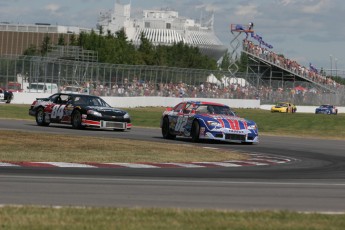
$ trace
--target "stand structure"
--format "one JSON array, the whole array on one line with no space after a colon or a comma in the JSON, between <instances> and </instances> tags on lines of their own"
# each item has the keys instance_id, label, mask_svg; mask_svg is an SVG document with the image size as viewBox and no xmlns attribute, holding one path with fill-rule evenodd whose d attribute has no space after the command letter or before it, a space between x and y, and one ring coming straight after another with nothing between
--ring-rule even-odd
<instances>
[{"instance_id":1,"label":"stand structure","mask_svg":"<svg viewBox=\"0 0 345 230\"><path fill-rule=\"evenodd\" d=\"M233 78L235 76L239 69L238 65L236 63L237 58L238 60L238 55L239 51L238 50L242 48L242 40L239 38L242 33L246 33L247 38L249 33L254 33L253 27L253 23L248 24L250 25L236 24L231 24L230 29L231 34L233 35L233 38L230 42L230 46L232 49L229 56L230 58L230 64L228 68L228 70Z\"/></svg>"}]
</instances>

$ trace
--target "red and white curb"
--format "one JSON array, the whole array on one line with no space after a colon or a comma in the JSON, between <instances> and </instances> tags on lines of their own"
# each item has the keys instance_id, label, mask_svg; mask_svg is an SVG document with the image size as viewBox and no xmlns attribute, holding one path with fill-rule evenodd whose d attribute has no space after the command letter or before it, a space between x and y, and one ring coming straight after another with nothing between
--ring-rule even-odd
<instances>
[{"instance_id":1,"label":"red and white curb","mask_svg":"<svg viewBox=\"0 0 345 230\"><path fill-rule=\"evenodd\" d=\"M263 166L276 165L280 164L289 163L295 159L284 157L276 156L272 156L257 154L251 154L251 158L247 160L233 160L221 162L197 162L163 163L140 162L136 163L105 163L85 162L79 163L57 162L18 162L0 161L0 167L29 167L52 168L201 168L224 167L228 168L232 167L255 166Z\"/></svg>"}]
</instances>

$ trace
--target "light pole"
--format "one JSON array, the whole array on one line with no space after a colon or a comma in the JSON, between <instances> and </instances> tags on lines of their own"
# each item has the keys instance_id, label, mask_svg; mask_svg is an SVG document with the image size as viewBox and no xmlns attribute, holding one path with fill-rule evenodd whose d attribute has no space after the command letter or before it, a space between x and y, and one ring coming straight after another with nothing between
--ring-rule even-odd
<instances>
[{"instance_id":1,"label":"light pole","mask_svg":"<svg viewBox=\"0 0 345 230\"><path fill-rule=\"evenodd\" d=\"M338 59L336 57L335 59L335 77L337 77L337 63Z\"/></svg>"},{"instance_id":2,"label":"light pole","mask_svg":"<svg viewBox=\"0 0 345 230\"><path fill-rule=\"evenodd\" d=\"M330 66L331 64L330 69L330 75L332 78L332 68L333 68L332 64L332 60L333 58L331 54L330 56Z\"/></svg>"}]
</instances>

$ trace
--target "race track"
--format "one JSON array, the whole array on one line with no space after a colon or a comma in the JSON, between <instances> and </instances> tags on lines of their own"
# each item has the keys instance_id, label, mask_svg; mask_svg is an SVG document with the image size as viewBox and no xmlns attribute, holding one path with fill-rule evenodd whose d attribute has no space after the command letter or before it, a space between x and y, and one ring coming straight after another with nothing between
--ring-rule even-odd
<instances>
[{"instance_id":1,"label":"race track","mask_svg":"<svg viewBox=\"0 0 345 230\"><path fill-rule=\"evenodd\" d=\"M258 154L267 154L271 156L282 156L292 160L286 164L224 168L225 167L203 168L175 168L141 169L122 168L112 169L60 168L52 168L0 167L0 204L68 205L87 206L132 207L165 207L188 208L210 208L232 210L284 210L322 212L345 212L345 141L266 136L262 135L259 145L245 145L221 143L199 143L198 145L207 147L233 149ZM77 135L102 136L110 138L121 138L161 142L195 144L186 139L179 139L175 141L162 140L159 129L135 128L129 132L119 132L95 130L74 130L67 126L37 127L33 121L5 120L0 120L0 129L21 130L30 132L73 133Z\"/></svg>"}]
</instances>

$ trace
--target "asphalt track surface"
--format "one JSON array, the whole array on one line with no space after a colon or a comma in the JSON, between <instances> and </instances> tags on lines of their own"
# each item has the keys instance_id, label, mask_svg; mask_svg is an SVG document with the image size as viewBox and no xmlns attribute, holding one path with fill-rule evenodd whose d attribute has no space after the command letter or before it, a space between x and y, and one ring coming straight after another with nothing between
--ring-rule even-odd
<instances>
[{"instance_id":1,"label":"asphalt track surface","mask_svg":"<svg viewBox=\"0 0 345 230\"><path fill-rule=\"evenodd\" d=\"M0 205L43 205L66 206L123 207L158 207L181 208L204 208L234 210L284 210L314 212L345 212L345 140L323 140L261 135L259 144L251 145L206 142L196 144L203 147L222 148L243 151L256 154L266 154L273 156L285 157L291 159L288 163L276 165L227 168L222 167L206 168L170 168L148 169L118 168L114 169L62 168L54 168L0 167ZM38 127L33 121L5 120L0 120L0 129L18 130L31 132L69 134L75 134L86 138L82 141L87 141L87 136L101 136L109 138L119 138L169 143L181 143L195 145L188 139L179 139L172 141L162 139L160 129L134 127L130 132L120 132L96 130L75 130L67 126L60 126Z\"/></svg>"}]
</instances>

